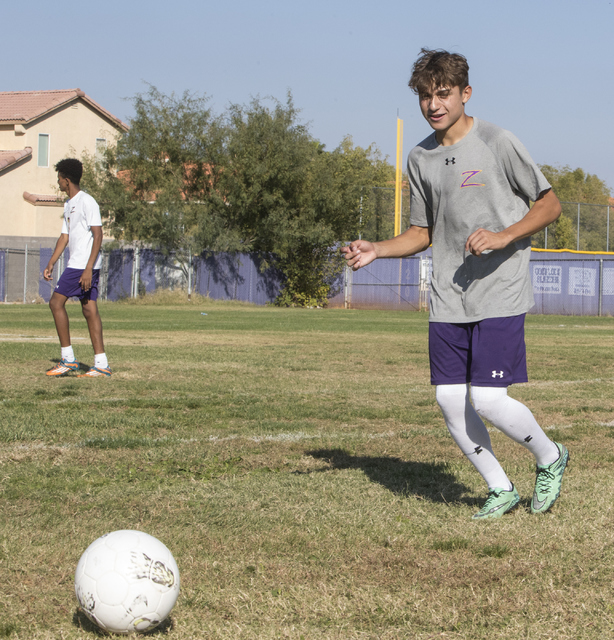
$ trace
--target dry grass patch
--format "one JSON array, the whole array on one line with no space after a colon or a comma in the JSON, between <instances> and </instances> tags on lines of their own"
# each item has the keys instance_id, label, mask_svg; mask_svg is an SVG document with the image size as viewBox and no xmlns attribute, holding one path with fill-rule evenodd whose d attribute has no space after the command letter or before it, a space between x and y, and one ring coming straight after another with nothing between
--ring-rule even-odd
<instances>
[{"instance_id":1,"label":"dry grass patch","mask_svg":"<svg viewBox=\"0 0 614 640\"><path fill-rule=\"evenodd\" d=\"M30 339L51 330L51 314L42 307L0 308L3 331L16 338L0 343L0 355L12 366L0 392L3 417L0 430L0 639L93 638L98 634L78 611L73 591L74 568L83 550L101 533L122 528L139 528L161 539L174 553L182 574L181 596L166 626L152 635L179 639L404 639L579 638L595 640L613 635L614 535L612 531L614 375L611 319L583 319L581 328L563 318L529 318L527 334L533 382L513 388L511 394L528 404L553 436L568 444L572 458L561 498L552 513L537 518L528 512L535 470L530 454L493 430L493 445L522 495L520 508L499 521L473 523L470 517L486 496L480 480L449 438L428 381L427 318L422 314L333 310L286 310L200 301L185 304L175 300L158 304L130 303L102 305L105 333L114 374L110 380L46 379L42 372L57 355L57 345ZM77 356L86 361L89 351L79 343Z\"/></svg>"}]
</instances>

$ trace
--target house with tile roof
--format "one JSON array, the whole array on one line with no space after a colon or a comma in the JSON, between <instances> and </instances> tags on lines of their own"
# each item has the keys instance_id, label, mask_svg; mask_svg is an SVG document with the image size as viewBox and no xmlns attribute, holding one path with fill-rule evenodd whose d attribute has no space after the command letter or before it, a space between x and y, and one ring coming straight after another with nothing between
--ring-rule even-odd
<instances>
[{"instance_id":1,"label":"house with tile roof","mask_svg":"<svg viewBox=\"0 0 614 640\"><path fill-rule=\"evenodd\" d=\"M42 246L53 246L61 231L61 218L63 211L63 198L57 187L57 175L53 166L64 157L81 157L85 151L92 156L100 154L110 145L115 144L119 136L128 129L127 125L78 89L65 90L0 92L0 246L19 246L24 242L38 242Z\"/></svg>"}]
</instances>

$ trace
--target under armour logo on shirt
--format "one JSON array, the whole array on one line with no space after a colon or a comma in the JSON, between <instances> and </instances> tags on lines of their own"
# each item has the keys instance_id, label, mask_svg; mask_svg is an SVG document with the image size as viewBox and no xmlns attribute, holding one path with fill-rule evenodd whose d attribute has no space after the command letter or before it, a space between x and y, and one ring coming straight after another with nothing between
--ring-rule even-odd
<instances>
[{"instance_id":1,"label":"under armour logo on shirt","mask_svg":"<svg viewBox=\"0 0 614 640\"><path fill-rule=\"evenodd\" d=\"M445 161L446 165L453 164L455 164L455 157L453 157L450 159L446 158Z\"/></svg>"},{"instance_id":2,"label":"under armour logo on shirt","mask_svg":"<svg viewBox=\"0 0 614 640\"><path fill-rule=\"evenodd\" d=\"M503 378L504 374L503 370L498 372L493 370L492 373L492 378L498 378L496 377Z\"/></svg>"}]
</instances>

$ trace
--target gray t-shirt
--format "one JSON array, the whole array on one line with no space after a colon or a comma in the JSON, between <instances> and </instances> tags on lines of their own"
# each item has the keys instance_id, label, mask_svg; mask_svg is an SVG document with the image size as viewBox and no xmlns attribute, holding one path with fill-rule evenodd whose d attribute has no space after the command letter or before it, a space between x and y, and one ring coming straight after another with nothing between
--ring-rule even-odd
<instances>
[{"instance_id":1,"label":"gray t-shirt","mask_svg":"<svg viewBox=\"0 0 614 640\"><path fill-rule=\"evenodd\" d=\"M433 227L432 243L433 263L430 322L467 323L495 317L508 317L526 313L534 303L529 271L530 237L520 240L501 250L489 252L478 257L464 251L467 238L479 228L498 232L521 220L539 195L551 187L524 147L514 135L496 126L474 117L472 129L461 141L451 146L439 146L434 133L412 150L407 161L411 188L410 217L412 226Z\"/></svg>"}]
</instances>

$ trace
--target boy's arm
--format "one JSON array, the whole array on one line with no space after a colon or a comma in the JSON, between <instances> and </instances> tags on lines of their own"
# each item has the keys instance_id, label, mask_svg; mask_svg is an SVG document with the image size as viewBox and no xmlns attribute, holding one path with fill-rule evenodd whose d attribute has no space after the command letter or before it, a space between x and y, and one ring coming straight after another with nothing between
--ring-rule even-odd
<instances>
[{"instance_id":1,"label":"boy's arm","mask_svg":"<svg viewBox=\"0 0 614 640\"><path fill-rule=\"evenodd\" d=\"M340 248L348 264L355 271L378 258L400 258L410 256L427 249L431 243L432 227L420 227L412 225L403 233L391 239L374 243L363 240L355 240L348 246Z\"/></svg>"},{"instance_id":2,"label":"boy's arm","mask_svg":"<svg viewBox=\"0 0 614 640\"><path fill-rule=\"evenodd\" d=\"M58 239L53 253L43 273L45 280L51 280L54 266L57 261L62 254L68 244L69 238L68 234L62 233Z\"/></svg>"},{"instance_id":3,"label":"boy's arm","mask_svg":"<svg viewBox=\"0 0 614 640\"><path fill-rule=\"evenodd\" d=\"M495 250L504 248L510 244L540 231L556 220L561 215L561 206L557 197L551 189L541 193L537 200L523 219L500 232L493 232L480 228L470 235L466 243L465 250L479 257L485 250Z\"/></svg>"},{"instance_id":4,"label":"boy's arm","mask_svg":"<svg viewBox=\"0 0 614 640\"><path fill-rule=\"evenodd\" d=\"M87 291L91 288L91 284L93 272L93 266L95 263L99 253L102 244L103 234L101 226L92 226L91 229L93 236L93 242L90 256L87 264L82 274L79 282L83 291Z\"/></svg>"}]
</instances>

